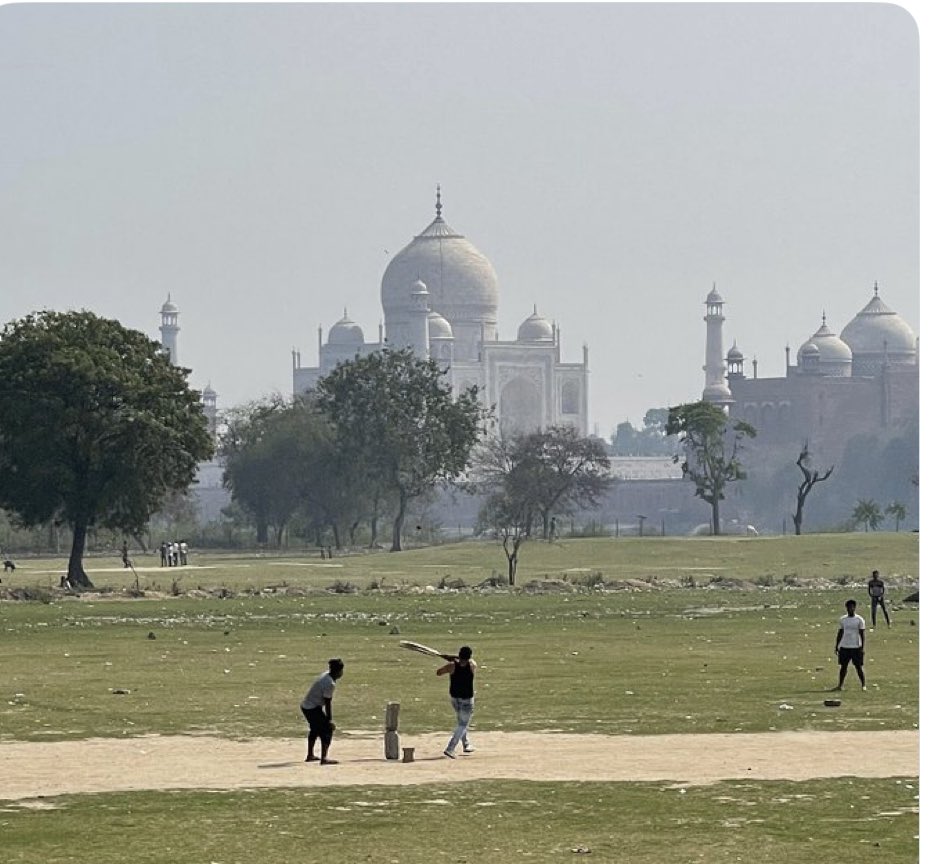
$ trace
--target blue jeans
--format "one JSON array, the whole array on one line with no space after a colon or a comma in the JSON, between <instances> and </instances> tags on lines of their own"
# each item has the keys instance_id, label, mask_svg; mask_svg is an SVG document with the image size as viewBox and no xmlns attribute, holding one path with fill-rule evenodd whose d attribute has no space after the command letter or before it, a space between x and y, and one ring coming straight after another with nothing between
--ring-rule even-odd
<instances>
[{"instance_id":1,"label":"blue jeans","mask_svg":"<svg viewBox=\"0 0 930 864\"><path fill-rule=\"evenodd\" d=\"M456 715L457 725L449 742L446 748L446 752L453 753L460 741L465 749L469 746L467 731L474 709L474 698L467 699L452 697L451 703Z\"/></svg>"}]
</instances>

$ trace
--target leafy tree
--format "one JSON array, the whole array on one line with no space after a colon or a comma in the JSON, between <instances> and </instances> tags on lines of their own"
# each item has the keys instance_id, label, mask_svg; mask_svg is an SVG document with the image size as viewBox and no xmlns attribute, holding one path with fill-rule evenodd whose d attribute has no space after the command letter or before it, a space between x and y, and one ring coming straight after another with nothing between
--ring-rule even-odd
<instances>
[{"instance_id":1,"label":"leafy tree","mask_svg":"<svg viewBox=\"0 0 930 864\"><path fill-rule=\"evenodd\" d=\"M666 429L667 436L675 435L684 451L683 458L676 454L675 460L680 461L683 475L695 484L695 495L712 507L712 534L720 535L719 504L725 498L724 491L728 483L744 479L747 475L738 457L744 437L754 438L756 434L754 427L744 421L732 421L723 409L708 402L701 401L670 407Z\"/></svg>"},{"instance_id":2,"label":"leafy tree","mask_svg":"<svg viewBox=\"0 0 930 864\"><path fill-rule=\"evenodd\" d=\"M436 361L416 358L410 349L385 349L340 365L317 385L316 397L320 409L333 425L341 451L364 470L368 483L395 502L391 551L400 551L403 526L409 504L444 480L452 480L465 470L472 449L477 441L488 413L478 403L477 387L469 387L456 398Z\"/></svg>"},{"instance_id":3,"label":"leafy tree","mask_svg":"<svg viewBox=\"0 0 930 864\"><path fill-rule=\"evenodd\" d=\"M573 426L551 426L545 430L518 437L514 443L518 461L523 467L523 482L531 486L530 491L535 499L542 522L543 537L548 539L552 515L569 515L575 508L586 509L596 506L611 484L610 463L601 441L593 437L582 437Z\"/></svg>"},{"instance_id":4,"label":"leafy tree","mask_svg":"<svg viewBox=\"0 0 930 864\"><path fill-rule=\"evenodd\" d=\"M294 433L294 425L288 404L279 397L268 401L253 403L228 413L226 429L220 440L219 451L224 464L223 483L230 490L232 497L252 518L256 527L256 542L267 545L269 525L274 529L277 545L281 545L284 528L301 503L301 467L299 463L299 445Z\"/></svg>"},{"instance_id":5,"label":"leafy tree","mask_svg":"<svg viewBox=\"0 0 930 864\"><path fill-rule=\"evenodd\" d=\"M472 492L487 495L479 519L479 525L493 528L502 542L508 561L509 584L514 584L520 544L532 534L534 525L541 521L543 537L549 537L551 515L571 513L575 507L594 507L610 485L609 462L600 439L581 437L573 427L554 426L542 431L509 437L489 436L476 453L467 488Z\"/></svg>"},{"instance_id":6,"label":"leafy tree","mask_svg":"<svg viewBox=\"0 0 930 864\"><path fill-rule=\"evenodd\" d=\"M171 492L186 489L194 479L198 462L210 458L212 447L198 393L188 388L187 371L173 366L158 344L143 334L86 311L61 313L45 310L4 325L0 347L0 505L14 512L25 526L51 521L72 526L73 539L65 581L74 588L93 586L82 566L87 534L98 526L137 535Z\"/></svg>"},{"instance_id":7,"label":"leafy tree","mask_svg":"<svg viewBox=\"0 0 930 864\"><path fill-rule=\"evenodd\" d=\"M906 518L907 513L905 505L901 502L895 501L887 506L885 509L885 514L891 516L895 521L895 533L899 532L900 525Z\"/></svg>"},{"instance_id":8,"label":"leafy tree","mask_svg":"<svg viewBox=\"0 0 930 864\"><path fill-rule=\"evenodd\" d=\"M616 455L631 455L637 452L638 447L637 440L637 431L628 420L616 426L614 433L611 437L611 444L612 452Z\"/></svg>"},{"instance_id":9,"label":"leafy tree","mask_svg":"<svg viewBox=\"0 0 930 864\"><path fill-rule=\"evenodd\" d=\"M806 441L796 462L803 475L803 479L797 489L797 503L793 519L796 535L800 536L803 517L803 510L808 496L816 483L826 481L832 474L835 466L833 466L823 475L816 469L812 471L810 467L810 455Z\"/></svg>"},{"instance_id":10,"label":"leafy tree","mask_svg":"<svg viewBox=\"0 0 930 864\"><path fill-rule=\"evenodd\" d=\"M665 428L669 409L661 408L648 409L644 417L642 429L637 429L628 421L618 424L611 438L609 453L619 456L648 456L671 455L671 445L665 434Z\"/></svg>"},{"instance_id":11,"label":"leafy tree","mask_svg":"<svg viewBox=\"0 0 930 864\"><path fill-rule=\"evenodd\" d=\"M487 494L478 517L477 529L492 528L501 543L508 562L508 583L513 586L516 582L519 551L523 541L531 535L533 522L538 518L539 508L535 493L535 465L520 449L515 438L506 439L492 435L485 440L476 459L476 468L472 473L468 487L470 491Z\"/></svg>"},{"instance_id":12,"label":"leafy tree","mask_svg":"<svg viewBox=\"0 0 930 864\"><path fill-rule=\"evenodd\" d=\"M853 525L857 526L864 525L867 533L870 530L876 531L884 518L880 506L877 502L871 499L859 499L856 504L852 514Z\"/></svg>"}]
</instances>

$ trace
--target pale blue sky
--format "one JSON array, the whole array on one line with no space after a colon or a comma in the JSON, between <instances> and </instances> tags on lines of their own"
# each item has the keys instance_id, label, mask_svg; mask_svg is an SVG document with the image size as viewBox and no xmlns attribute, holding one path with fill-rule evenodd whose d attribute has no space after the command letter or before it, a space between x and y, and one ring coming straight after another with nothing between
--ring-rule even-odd
<instances>
[{"instance_id":1,"label":"pale blue sky","mask_svg":"<svg viewBox=\"0 0 930 864\"><path fill-rule=\"evenodd\" d=\"M380 318L380 278L389 258L432 220L435 183L442 182L445 218L489 257L499 275L501 338L511 338L534 306L562 327L563 360L580 361L582 342L591 348L591 419L605 437L620 420L639 423L647 408L698 399L703 386L703 300L714 282L726 301L725 341L758 358L760 376L783 374L785 344L794 352L820 325L823 311L836 333L868 302L877 279L884 300L918 331L918 36L916 24L903 8L881 4L211 5L46 5L0 7L0 321L41 308L88 308L157 336L158 311L168 292L181 309L180 359L198 388L211 381L225 406L290 388L292 346L314 362L319 323L328 330L346 308L372 341Z\"/></svg>"}]
</instances>

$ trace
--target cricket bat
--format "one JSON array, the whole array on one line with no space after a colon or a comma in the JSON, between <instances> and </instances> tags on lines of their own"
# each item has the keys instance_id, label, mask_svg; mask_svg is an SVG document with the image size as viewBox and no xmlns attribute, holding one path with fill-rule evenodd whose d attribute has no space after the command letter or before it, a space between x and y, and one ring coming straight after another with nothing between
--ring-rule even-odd
<instances>
[{"instance_id":1,"label":"cricket bat","mask_svg":"<svg viewBox=\"0 0 930 864\"><path fill-rule=\"evenodd\" d=\"M416 642L405 640L401 640L399 644L401 647L427 655L447 659L445 655L438 651L428 646Z\"/></svg>"}]
</instances>

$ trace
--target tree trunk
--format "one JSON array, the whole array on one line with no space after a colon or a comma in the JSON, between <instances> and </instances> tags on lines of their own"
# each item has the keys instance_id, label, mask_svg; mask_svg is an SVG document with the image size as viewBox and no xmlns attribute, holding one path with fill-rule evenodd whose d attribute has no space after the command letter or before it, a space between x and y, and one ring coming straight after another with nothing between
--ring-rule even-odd
<instances>
[{"instance_id":1,"label":"tree trunk","mask_svg":"<svg viewBox=\"0 0 930 864\"><path fill-rule=\"evenodd\" d=\"M78 590L95 588L84 570L82 561L86 543L87 533L87 526L85 522L73 525L73 537L72 544L65 581L69 587Z\"/></svg>"},{"instance_id":2,"label":"tree trunk","mask_svg":"<svg viewBox=\"0 0 930 864\"><path fill-rule=\"evenodd\" d=\"M393 523L391 552L402 551L401 539L403 527L405 519L407 500L405 494L401 493L399 499L398 510Z\"/></svg>"},{"instance_id":3,"label":"tree trunk","mask_svg":"<svg viewBox=\"0 0 930 864\"><path fill-rule=\"evenodd\" d=\"M794 523L795 529L795 535L800 536L802 532L801 530L802 522L802 506L799 502L798 508L796 512L792 517Z\"/></svg>"},{"instance_id":4,"label":"tree trunk","mask_svg":"<svg viewBox=\"0 0 930 864\"><path fill-rule=\"evenodd\" d=\"M275 531L276 537L276 547L281 550L283 539L283 533L285 528L284 524L280 524L282 525L276 527Z\"/></svg>"},{"instance_id":5,"label":"tree trunk","mask_svg":"<svg viewBox=\"0 0 930 864\"><path fill-rule=\"evenodd\" d=\"M712 532L713 536L720 536L719 507L719 500L715 499L711 502L712 512Z\"/></svg>"},{"instance_id":6,"label":"tree trunk","mask_svg":"<svg viewBox=\"0 0 930 864\"><path fill-rule=\"evenodd\" d=\"M266 522L260 521L257 525L256 541L258 545L265 546L268 542L268 526Z\"/></svg>"},{"instance_id":7,"label":"tree trunk","mask_svg":"<svg viewBox=\"0 0 930 864\"><path fill-rule=\"evenodd\" d=\"M331 525L331 529L333 534L334 544L337 550L342 550L342 541L338 523L334 522Z\"/></svg>"},{"instance_id":8,"label":"tree trunk","mask_svg":"<svg viewBox=\"0 0 930 864\"><path fill-rule=\"evenodd\" d=\"M378 527L378 515L373 515L370 521L370 527L371 537L369 547L373 549L377 545Z\"/></svg>"}]
</instances>

